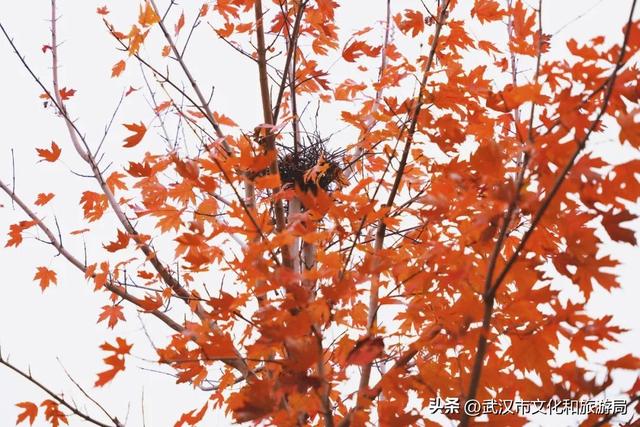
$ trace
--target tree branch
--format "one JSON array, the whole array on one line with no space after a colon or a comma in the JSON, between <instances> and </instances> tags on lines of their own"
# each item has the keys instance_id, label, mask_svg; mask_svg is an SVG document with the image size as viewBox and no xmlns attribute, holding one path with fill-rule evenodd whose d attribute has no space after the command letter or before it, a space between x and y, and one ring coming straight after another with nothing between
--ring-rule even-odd
<instances>
[{"instance_id":1,"label":"tree branch","mask_svg":"<svg viewBox=\"0 0 640 427\"><path fill-rule=\"evenodd\" d=\"M24 372L3 358L2 354L0 352L0 363L18 374L42 390L60 404L68 409L77 416L94 425L101 427L123 427L123 424L120 423L117 418L109 415L110 420L114 424L106 424L101 422L87 414L81 411L75 406L69 403L60 395L54 392L37 380L29 373Z\"/></svg>"},{"instance_id":2,"label":"tree branch","mask_svg":"<svg viewBox=\"0 0 640 427\"><path fill-rule=\"evenodd\" d=\"M59 253L85 275L87 270L86 265L70 253L60 242L53 233L18 196L17 194L13 193L5 183L0 180L0 187L36 224L44 233L53 247L57 249ZM122 298L141 308L144 306L143 301L123 290L121 286L115 282L107 281L105 288ZM154 310L149 312L177 332L181 332L184 328L164 313L157 310Z\"/></svg>"},{"instance_id":3,"label":"tree branch","mask_svg":"<svg viewBox=\"0 0 640 427\"><path fill-rule=\"evenodd\" d=\"M263 115L265 124L275 126L274 120L275 116L272 109L269 90L268 81L266 51L263 20L262 0L255 0L254 7L256 26L258 65L260 87ZM273 153L273 158L269 166L269 173L272 175L279 175L277 151L275 143L275 136L272 129L267 129L267 134L264 139L265 151ZM283 203L281 199L274 200L274 208L276 231L281 232L286 228L286 221ZM282 262L285 267L292 268L293 264L288 245L285 245L281 250ZM286 85L286 68L284 74L282 85ZM279 186L278 188L274 189L274 193L280 190ZM296 49L293 45L289 50Z\"/></svg>"},{"instance_id":4,"label":"tree branch","mask_svg":"<svg viewBox=\"0 0 640 427\"><path fill-rule=\"evenodd\" d=\"M207 119L211 124L218 138L223 138L224 136L219 125L215 120L207 101L204 97L202 92L185 63L182 55L175 44L162 19L158 23L176 59L180 65L185 75L189 81L197 96L202 108L203 108ZM159 16L159 11L154 0L150 0L150 3L156 14Z\"/></svg>"},{"instance_id":5,"label":"tree branch","mask_svg":"<svg viewBox=\"0 0 640 427\"><path fill-rule=\"evenodd\" d=\"M618 72L622 67L632 25L631 26L637 0L633 0L619 57L613 71L609 78L606 90L600 110L583 138L577 142L577 147L570 159L558 175L551 189L534 215L530 225L512 254L509 258L501 272L490 287L486 288L483 297L485 304L483 316L482 332L478 339L468 392L465 400L470 400L475 398L479 384L487 346L496 293L506 276L521 254L531 236L565 180L569 174L578 156L584 148L590 136L595 129L606 112ZM459 427L467 427L471 417L463 412Z\"/></svg>"},{"instance_id":6,"label":"tree branch","mask_svg":"<svg viewBox=\"0 0 640 427\"><path fill-rule=\"evenodd\" d=\"M418 92L416 104L409 127L399 167L385 206L389 208L393 205L400 186L417 126L418 119L424 100L424 91L434 60L441 31L447 16L447 11L450 1L446 0L442 7L437 21L433 38L428 58ZM368 310L368 333L371 334L375 328L378 308L379 276L375 275L372 280ZM364 396L367 389L372 367L372 362L363 367L357 397L356 406L362 406ZM376 234L374 249L376 253L383 249L386 230L386 225L383 218L379 222Z\"/></svg>"}]
</instances>

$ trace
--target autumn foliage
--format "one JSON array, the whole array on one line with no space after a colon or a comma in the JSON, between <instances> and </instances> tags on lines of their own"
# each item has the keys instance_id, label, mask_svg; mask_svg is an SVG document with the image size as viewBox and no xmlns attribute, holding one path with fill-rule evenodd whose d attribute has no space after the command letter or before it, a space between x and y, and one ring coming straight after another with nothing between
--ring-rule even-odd
<instances>
[{"instance_id":1,"label":"autumn foliage","mask_svg":"<svg viewBox=\"0 0 640 427\"><path fill-rule=\"evenodd\" d=\"M589 40L569 40L565 58L553 57L554 38L545 31L543 2L505 0L386 2L388 13L372 26L346 34L338 19L339 0L225 0L160 4L153 0L126 3L131 17L128 26L112 23L109 4L99 7L92 18L113 42L113 66L103 76L123 81L122 104L141 96L151 101L149 110L116 119L106 144L86 137L73 102L82 93L57 70L64 53L54 0L51 15L52 39L42 41L53 72L48 76L30 75L42 94L33 107L45 105L69 132L66 141L41 141L33 154L38 166L33 174L62 170L64 157L79 159L92 182L79 177L78 207L86 221L80 229L66 229L42 210L56 204L55 193L23 195L13 189L5 170L0 186L24 219L7 226L6 250L26 250L34 233L61 255L52 262L34 263L34 280L46 295L49 286L62 286L55 271L67 262L105 301L93 320L116 331L137 314L156 318L166 330L152 358L175 374L176 382L202 389L203 397L173 422L176 426L212 425L207 416L222 410L236 421L282 426L439 425L425 412L430 399L588 399L610 394L613 370L640 371L638 353L610 359L595 380L590 358L625 332L610 316L595 316L586 308L595 288L618 289L616 260L599 252L603 243L638 244L627 222L638 218L640 159L611 162L593 150L592 138L606 131L617 137L607 145L640 149L639 68L640 22L634 18L635 1L614 2L628 14L618 32ZM196 81L188 64L190 55L212 56L212 68L226 55L243 55L256 80L224 84L254 84L256 96L230 102L257 103L261 114L251 123L229 115L208 88L219 82ZM17 403L17 423L43 420L56 427L77 415L97 425L123 426L117 417L88 414L23 371L45 394L43 401ZM126 367L135 342L123 335L102 345L104 367L91 382L98 388L126 379ZM448 414L463 427L488 418L489 425L525 425L524 414L471 416ZM208 31L228 49L217 53L192 51L188 44L193 31ZM80 236L94 245L87 255L70 251L60 239ZM29 76L31 67L3 21L3 31ZM623 392L631 412L640 395L640 380ZM325 129L321 115L337 109L341 121ZM586 425L603 425L612 419L593 414L580 420ZM568 343L571 362L557 363L561 343ZM111 239L98 242L92 234L98 227L110 230ZM146 87L129 83L142 70L148 80ZM335 63L348 70L348 78L332 71ZM346 125L344 134L331 136Z\"/></svg>"}]
</instances>

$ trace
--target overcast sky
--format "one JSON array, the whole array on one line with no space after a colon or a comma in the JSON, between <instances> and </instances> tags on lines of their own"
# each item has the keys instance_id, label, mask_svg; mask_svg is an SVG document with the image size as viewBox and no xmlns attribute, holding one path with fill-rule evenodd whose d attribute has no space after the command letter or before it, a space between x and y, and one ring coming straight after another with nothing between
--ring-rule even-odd
<instances>
[{"instance_id":1,"label":"overcast sky","mask_svg":"<svg viewBox=\"0 0 640 427\"><path fill-rule=\"evenodd\" d=\"M128 426L142 426L142 393L144 397L146 425L151 427L172 425L182 411L201 407L208 395L185 385L176 385L173 377L142 370L155 367L144 360L155 357L134 310L126 311L128 321L119 325L114 333L96 322L100 307L108 303L106 294L93 292L82 276L48 246L33 239L27 239L19 249L3 249L0 255L0 269L4 271L0 301L0 348L20 369L30 367L35 376L53 389L86 402L66 377L58 359L76 379L113 413L124 419L128 412ZM87 172L69 145L63 122L42 106L40 92L3 39L0 43L0 62L2 68L0 114L0 179L11 182L11 149L14 153L16 169L16 191L30 204L39 192L52 192L57 194L51 205L40 211L50 223L55 214L63 230L69 231L85 227L78 201L82 190L96 189L93 182L74 176L70 171ZM133 61L129 62L126 78L110 79L111 66L122 57L94 10L105 3L113 11L109 18L116 22L131 22L137 13L137 2L59 0L60 19L59 30L62 84L78 90L70 107L89 141L98 141L123 90L140 79ZM247 128L261 122L257 88L257 71L251 63L215 39L210 29L202 25L186 58L203 87L215 86L215 108ZM612 41L619 42L630 2L625 0L545 0L544 5L544 31L552 34L562 29L552 40L553 55L563 55L567 36L583 41L602 33ZM48 82L50 78L49 57L41 52L41 46L49 43L49 1L0 1L0 20L5 26L36 73ZM623 287L608 294L597 289L590 309L599 314L614 312L617 324L631 329L638 322L637 303L640 299L638 281L640 250L623 244L610 244L602 250L623 262L618 271ZM23 401L41 402L46 397L31 384L0 366L0 426L12 425L18 412L14 404ZM96 373L104 369L99 344L120 335L135 344L125 372L103 389L92 389ZM377 22L384 17L385 0L339 0L338 23L346 33ZM126 102L116 122L149 120L152 115L142 96ZM629 149L612 149L610 143L618 133L613 129L594 138L598 151L621 161L638 154ZM58 271L58 283L43 294L32 280L36 267L43 265ZM25 218L5 197L0 195L0 235L4 235L9 225ZM54 164L36 164L35 147L47 146L56 140L63 150L61 161ZM605 354L621 355L638 349L640 331L636 330L627 334ZM94 227L88 239L88 253L99 256L98 244L114 237L113 227ZM109 152L108 145L119 146L125 132L117 127L107 142L107 154L116 165L124 163L124 158ZM160 342L166 334L165 329L146 316L151 335ZM65 244L73 253L82 254L82 237L65 237ZM334 121L337 111L324 108L324 123L335 130L342 127ZM394 12L405 6L418 7L419 1L393 1ZM207 425L229 426L230 420L211 416ZM199 7L200 2L184 0L183 4L192 12ZM617 375L621 388L634 378ZM85 426L79 421L71 417L70 426ZM87 403L91 413L100 414ZM41 418L34 425L45 426Z\"/></svg>"}]
</instances>

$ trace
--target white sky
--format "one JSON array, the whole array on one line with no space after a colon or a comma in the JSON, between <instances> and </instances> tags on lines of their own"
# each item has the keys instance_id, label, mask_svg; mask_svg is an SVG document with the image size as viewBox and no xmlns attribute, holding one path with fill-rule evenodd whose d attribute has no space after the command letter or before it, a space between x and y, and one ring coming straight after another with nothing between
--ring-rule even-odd
<instances>
[{"instance_id":1,"label":"white sky","mask_svg":"<svg viewBox=\"0 0 640 427\"><path fill-rule=\"evenodd\" d=\"M57 357L76 379L113 413L123 419L129 410L129 426L141 426L141 397L143 390L147 426L171 426L183 411L200 407L209 395L184 385L175 385L172 377L140 370L155 367L138 358L155 358L134 311L126 310L128 322L122 323L112 332L96 322L100 307L108 303L105 293L95 294L81 275L48 246L28 238L19 249L3 249L0 256L0 270L4 271L0 301L0 348L21 369L30 366L34 375L54 390L85 403L57 362ZM85 227L78 202L82 190L96 189L93 182L73 176L68 169L86 172L69 144L62 121L43 108L38 96L41 92L27 75L3 38L0 42L1 90L3 100L0 104L0 177L6 182L11 180L11 148L16 160L16 191L30 204L39 192L56 192L55 200L41 212L50 221L56 214L66 232ZM117 80L109 78L112 65L124 55L115 51L113 42L95 13L96 7L105 4L113 11L110 20L130 22L137 13L137 2L59 0L58 8L62 17L59 26L62 86L70 86L78 91L69 105L90 142L99 139L121 93L129 84L140 80L134 62L129 62L126 77ZM186 58L203 87L215 85L214 108L246 127L261 123L255 66L215 39L210 29L202 25ZM563 54L563 39L570 36L584 41L603 33L618 43L630 2L625 0L545 0L544 5L544 32L553 33L585 11L585 16L567 27L553 40L554 54ZM37 74L48 82L50 56L40 52L41 45L49 43L49 1L1 1L0 18ZM616 323L631 329L638 323L637 306L640 296L637 280L640 249L621 244L612 244L603 249L624 264L618 270L623 287L608 294L597 289L591 308L597 314L615 312ZM31 384L0 366L0 425L13 425L18 410L13 404L23 401L41 402L46 397ZM92 389L96 373L103 370L101 343L120 335L135 344L125 372L104 388ZM338 21L343 31L355 30L383 19L385 0L339 1ZM151 112L141 97L124 105L106 146L118 147L125 133L119 123L151 119ZM13 210L6 196L0 198L0 233L4 244L9 225L23 219L25 215ZM43 294L32 280L36 266L47 266L58 272L58 283ZM54 164L36 164L35 147L48 146L53 139L63 148L61 160ZM604 354L622 355L639 349L640 331L636 328ZM113 229L105 226L94 229L88 240L90 256L99 254L97 245L113 237ZM635 154L630 150L612 151L605 144L618 133L612 132L594 139L605 154L621 160ZM323 110L328 132L342 128L332 118L338 111ZM81 237L67 237L64 243L75 253L82 255ZM166 333L152 318L147 321L153 335L159 339ZM394 12L405 6L418 8L419 1L393 1ZM220 416L209 416L208 425L224 426L231 423ZM116 164L123 161L122 153L114 154L106 150ZM184 5L195 10L201 2L183 0ZM626 385L634 378L618 376L620 386ZM86 426L72 416L70 426ZM91 414L99 414L96 408L88 405ZM46 426L40 417L35 426ZM149 46L159 47L151 38Z\"/></svg>"}]
</instances>

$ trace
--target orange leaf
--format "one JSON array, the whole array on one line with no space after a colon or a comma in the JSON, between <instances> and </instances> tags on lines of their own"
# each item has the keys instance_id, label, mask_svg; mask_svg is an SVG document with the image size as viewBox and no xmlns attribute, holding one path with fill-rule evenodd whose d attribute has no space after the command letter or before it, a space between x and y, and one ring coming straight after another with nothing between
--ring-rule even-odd
<instances>
[{"instance_id":1,"label":"orange leaf","mask_svg":"<svg viewBox=\"0 0 640 427\"><path fill-rule=\"evenodd\" d=\"M178 36L185 23L185 19L184 12L183 12L180 17L176 25L175 26L175 36Z\"/></svg>"},{"instance_id":2,"label":"orange leaf","mask_svg":"<svg viewBox=\"0 0 640 427\"><path fill-rule=\"evenodd\" d=\"M364 54L365 55L371 57L375 57L379 54L381 50L380 46L374 48L369 45L363 41L354 41L343 51L342 55L345 60L349 62L355 62L355 60Z\"/></svg>"},{"instance_id":3,"label":"orange leaf","mask_svg":"<svg viewBox=\"0 0 640 427\"><path fill-rule=\"evenodd\" d=\"M109 11L106 6L102 6L97 8L96 13L101 15L105 15L109 14Z\"/></svg>"},{"instance_id":4,"label":"orange leaf","mask_svg":"<svg viewBox=\"0 0 640 427\"><path fill-rule=\"evenodd\" d=\"M127 186L123 180L126 176L120 172L113 172L106 180L107 185L111 192L115 193L116 189L126 190Z\"/></svg>"},{"instance_id":5,"label":"orange leaf","mask_svg":"<svg viewBox=\"0 0 640 427\"><path fill-rule=\"evenodd\" d=\"M43 292L51 283L57 284L57 279L55 271L50 270L45 267L37 267L37 271L32 280L39 280L40 282L39 284Z\"/></svg>"},{"instance_id":6,"label":"orange leaf","mask_svg":"<svg viewBox=\"0 0 640 427\"><path fill-rule=\"evenodd\" d=\"M330 163L325 161L323 156L321 155L316 164L304 174L304 181L306 182L317 183L322 177L330 167Z\"/></svg>"},{"instance_id":7,"label":"orange leaf","mask_svg":"<svg viewBox=\"0 0 640 427\"><path fill-rule=\"evenodd\" d=\"M485 40L481 40L479 41L478 42L478 48L485 51L485 52L489 53L493 52L500 53L500 50L496 48L496 46L491 42Z\"/></svg>"},{"instance_id":8,"label":"orange leaf","mask_svg":"<svg viewBox=\"0 0 640 427\"><path fill-rule=\"evenodd\" d=\"M130 131L135 133L125 139L126 143L122 146L128 148L133 147L140 143L144 136L147 130L145 125L141 122L138 124L133 123L129 124L122 124Z\"/></svg>"},{"instance_id":9,"label":"orange leaf","mask_svg":"<svg viewBox=\"0 0 640 427\"><path fill-rule=\"evenodd\" d=\"M146 162L143 164L134 162L130 162L129 167L126 171L133 177L147 177L151 175L152 171L151 166Z\"/></svg>"},{"instance_id":10,"label":"orange leaf","mask_svg":"<svg viewBox=\"0 0 640 427\"><path fill-rule=\"evenodd\" d=\"M636 116L640 115L640 109L635 109L629 114L621 114L617 119L620 129L619 138L621 142L627 141L635 148L640 148L640 122L636 122L635 119Z\"/></svg>"},{"instance_id":11,"label":"orange leaf","mask_svg":"<svg viewBox=\"0 0 640 427\"><path fill-rule=\"evenodd\" d=\"M171 106L172 102L173 101L165 101L155 107L154 110L155 113L159 113Z\"/></svg>"},{"instance_id":12,"label":"orange leaf","mask_svg":"<svg viewBox=\"0 0 640 427\"><path fill-rule=\"evenodd\" d=\"M517 0L512 8L511 7L510 13L512 16L512 28L514 35L510 41L510 47L513 52L533 56L536 54L536 46L531 41L530 36L533 36L534 32L534 27L536 19L536 15L535 11L528 12L521 0Z\"/></svg>"},{"instance_id":13,"label":"orange leaf","mask_svg":"<svg viewBox=\"0 0 640 427\"><path fill-rule=\"evenodd\" d=\"M53 400L47 399L41 403L40 407L45 407L44 415L46 420L50 423L51 427L59 427L60 423L69 424L66 416L59 408L59 404Z\"/></svg>"},{"instance_id":14,"label":"orange leaf","mask_svg":"<svg viewBox=\"0 0 640 427\"><path fill-rule=\"evenodd\" d=\"M615 360L610 361L606 362L607 368L612 369L624 369L636 371L640 370L640 358L636 357L631 354L628 354Z\"/></svg>"},{"instance_id":15,"label":"orange leaf","mask_svg":"<svg viewBox=\"0 0 640 427\"><path fill-rule=\"evenodd\" d=\"M218 221L215 214L218 212L218 204L215 199L211 198L207 198L199 205L194 213L194 218L204 221L209 221L217 225Z\"/></svg>"},{"instance_id":16,"label":"orange leaf","mask_svg":"<svg viewBox=\"0 0 640 427\"><path fill-rule=\"evenodd\" d=\"M156 226L163 232L166 232L172 229L177 231L182 224L181 213L182 215L183 210L179 210L174 207L170 206L165 206L152 213L153 216L162 217L158 221Z\"/></svg>"},{"instance_id":17,"label":"orange leaf","mask_svg":"<svg viewBox=\"0 0 640 427\"><path fill-rule=\"evenodd\" d=\"M119 320L125 321L126 320L124 316L122 306L117 305L107 305L102 307L103 312L99 315L97 323L108 319L108 327L113 329Z\"/></svg>"},{"instance_id":18,"label":"orange leaf","mask_svg":"<svg viewBox=\"0 0 640 427\"><path fill-rule=\"evenodd\" d=\"M245 423L251 421L258 421L273 410L279 400L274 395L273 385L270 381L264 380L258 380L250 382L243 394L238 393L230 397L227 403L234 416L236 423ZM252 424L259 424L255 422Z\"/></svg>"},{"instance_id":19,"label":"orange leaf","mask_svg":"<svg viewBox=\"0 0 640 427\"><path fill-rule=\"evenodd\" d=\"M148 30L143 32L142 33L138 26L134 25L131 29L129 33L126 37L129 41L129 46L128 48L129 56L135 55L138 53L141 46L146 38L148 34Z\"/></svg>"},{"instance_id":20,"label":"orange leaf","mask_svg":"<svg viewBox=\"0 0 640 427\"><path fill-rule=\"evenodd\" d=\"M101 289L107 282L109 274L109 266L108 262L103 262L100 264L101 272L99 273L96 272L97 265L93 264L88 266L85 272L85 278L93 278L95 286L95 290Z\"/></svg>"},{"instance_id":21,"label":"orange leaf","mask_svg":"<svg viewBox=\"0 0 640 427\"><path fill-rule=\"evenodd\" d=\"M239 19L240 17L238 10L239 6L233 3L241 3L236 0L217 0L214 9L218 10L223 17L228 20L229 16L233 16L234 18Z\"/></svg>"},{"instance_id":22,"label":"orange leaf","mask_svg":"<svg viewBox=\"0 0 640 427\"><path fill-rule=\"evenodd\" d=\"M503 96L502 92L496 93L489 91L486 102L487 107L497 111L506 113L512 110L505 100Z\"/></svg>"},{"instance_id":23,"label":"orange leaf","mask_svg":"<svg viewBox=\"0 0 640 427\"><path fill-rule=\"evenodd\" d=\"M232 120L228 117L223 114L219 114L215 112L213 113L214 119L218 124L233 127L237 127L238 125Z\"/></svg>"},{"instance_id":24,"label":"orange leaf","mask_svg":"<svg viewBox=\"0 0 640 427\"><path fill-rule=\"evenodd\" d=\"M125 370L124 356L130 353L132 345L128 344L124 338L117 337L115 346L106 342L101 345L100 348L105 351L114 353L113 354L103 359L106 364L112 368L105 371L98 373L98 378L93 386L99 387L103 386L112 380L118 372Z\"/></svg>"},{"instance_id":25,"label":"orange leaf","mask_svg":"<svg viewBox=\"0 0 640 427\"><path fill-rule=\"evenodd\" d=\"M96 221L101 218L105 211L108 207L108 201L106 196L104 195L89 191L84 191L80 201L82 206L85 218L91 222Z\"/></svg>"},{"instance_id":26,"label":"orange leaf","mask_svg":"<svg viewBox=\"0 0 640 427\"><path fill-rule=\"evenodd\" d=\"M637 241L636 240L634 231L628 228L624 228L620 226L621 223L634 220L637 217L626 210L624 210L616 214L610 213L603 213L602 225L605 229L613 241L629 243L632 245L636 245Z\"/></svg>"},{"instance_id":27,"label":"orange leaf","mask_svg":"<svg viewBox=\"0 0 640 427\"><path fill-rule=\"evenodd\" d=\"M224 27L219 29L215 30L219 37L226 38L230 37L233 33L235 27L234 24L229 22L225 22Z\"/></svg>"},{"instance_id":28,"label":"orange leaf","mask_svg":"<svg viewBox=\"0 0 640 427\"><path fill-rule=\"evenodd\" d=\"M75 230L69 233L72 235L75 235L82 234L88 231L90 231L90 229L86 228L83 229Z\"/></svg>"},{"instance_id":29,"label":"orange leaf","mask_svg":"<svg viewBox=\"0 0 640 427\"><path fill-rule=\"evenodd\" d=\"M124 70L126 66L126 62L123 60L121 60L115 64L112 68L112 72L111 77L118 77Z\"/></svg>"},{"instance_id":30,"label":"orange leaf","mask_svg":"<svg viewBox=\"0 0 640 427\"><path fill-rule=\"evenodd\" d=\"M115 252L122 249L126 248L129 244L130 238L129 234L126 233L119 230L117 232L117 239L115 242L111 242L107 245L102 245L106 250L110 252Z\"/></svg>"},{"instance_id":31,"label":"orange leaf","mask_svg":"<svg viewBox=\"0 0 640 427\"><path fill-rule=\"evenodd\" d=\"M137 276L141 278L146 279L148 280L153 278L154 276L154 274L150 272L142 270L137 272Z\"/></svg>"},{"instance_id":32,"label":"orange leaf","mask_svg":"<svg viewBox=\"0 0 640 427\"><path fill-rule=\"evenodd\" d=\"M476 0L474 6L471 11L471 16L476 18L482 23L494 21L501 19L505 15L505 11L499 9L500 5L497 1L493 0Z\"/></svg>"},{"instance_id":33,"label":"orange leaf","mask_svg":"<svg viewBox=\"0 0 640 427\"><path fill-rule=\"evenodd\" d=\"M42 206L46 204L56 196L52 193L39 193L36 200L35 205Z\"/></svg>"},{"instance_id":34,"label":"orange leaf","mask_svg":"<svg viewBox=\"0 0 640 427\"><path fill-rule=\"evenodd\" d=\"M211 359L218 359L233 358L236 354L234 344L230 336L226 334L217 336L212 340L202 345L203 350L207 357Z\"/></svg>"},{"instance_id":35,"label":"orange leaf","mask_svg":"<svg viewBox=\"0 0 640 427\"><path fill-rule=\"evenodd\" d=\"M280 178L279 174L273 174L269 175L261 176L255 179L255 187L258 189L272 188L276 188L281 185Z\"/></svg>"},{"instance_id":36,"label":"orange leaf","mask_svg":"<svg viewBox=\"0 0 640 427\"><path fill-rule=\"evenodd\" d=\"M143 309L148 312L156 310L162 306L163 302L162 297L156 295L152 296L146 295L144 299L140 301L139 306Z\"/></svg>"},{"instance_id":37,"label":"orange leaf","mask_svg":"<svg viewBox=\"0 0 640 427\"><path fill-rule=\"evenodd\" d=\"M4 247L9 247L14 246L16 247L23 241L22 232L27 229L37 224L35 221L20 221L19 223L10 225L10 229L8 234L10 238Z\"/></svg>"},{"instance_id":38,"label":"orange leaf","mask_svg":"<svg viewBox=\"0 0 640 427\"><path fill-rule=\"evenodd\" d=\"M38 412L38 406L31 402L21 402L14 405L25 410L17 416L16 425L24 421L28 418L31 426L36 419Z\"/></svg>"},{"instance_id":39,"label":"orange leaf","mask_svg":"<svg viewBox=\"0 0 640 427\"><path fill-rule=\"evenodd\" d=\"M47 149L35 148L39 156L42 157L42 161L55 162L59 157L61 153L60 147L53 141L51 144L51 150Z\"/></svg>"},{"instance_id":40,"label":"orange leaf","mask_svg":"<svg viewBox=\"0 0 640 427\"><path fill-rule=\"evenodd\" d=\"M150 3L151 2L146 2L144 8L140 7L140 12L138 20L139 24L144 27L147 27L159 22L161 20L157 14Z\"/></svg>"},{"instance_id":41,"label":"orange leaf","mask_svg":"<svg viewBox=\"0 0 640 427\"><path fill-rule=\"evenodd\" d=\"M531 102L532 101L538 104L543 104L547 102L548 98L540 93L542 87L538 84L526 84L518 86L507 85L503 93L503 97L509 108L514 109L527 102Z\"/></svg>"},{"instance_id":42,"label":"orange leaf","mask_svg":"<svg viewBox=\"0 0 640 427\"><path fill-rule=\"evenodd\" d=\"M349 354L347 358L347 364L354 364L362 366L369 364L381 354L384 350L384 343L382 337L374 337L368 336L359 340Z\"/></svg>"},{"instance_id":43,"label":"orange leaf","mask_svg":"<svg viewBox=\"0 0 640 427\"><path fill-rule=\"evenodd\" d=\"M404 13L404 20L401 14L396 15L394 18L396 24L402 33L407 34L411 32L412 37L415 37L424 30L425 26L425 19L421 12L415 10L407 9Z\"/></svg>"},{"instance_id":44,"label":"orange leaf","mask_svg":"<svg viewBox=\"0 0 640 427\"><path fill-rule=\"evenodd\" d=\"M180 418L173 427L182 427L185 423L189 425L194 426L202 420L208 408L208 401L199 411L193 410L187 413L182 414Z\"/></svg>"},{"instance_id":45,"label":"orange leaf","mask_svg":"<svg viewBox=\"0 0 640 427\"><path fill-rule=\"evenodd\" d=\"M334 94L336 100L348 101L353 99L357 93L365 89L366 89L366 85L357 83L351 79L347 79L336 88Z\"/></svg>"},{"instance_id":46,"label":"orange leaf","mask_svg":"<svg viewBox=\"0 0 640 427\"><path fill-rule=\"evenodd\" d=\"M251 30L253 27L253 23L239 23L241 24L237 24L235 28L236 32L241 33L247 32Z\"/></svg>"}]
</instances>

